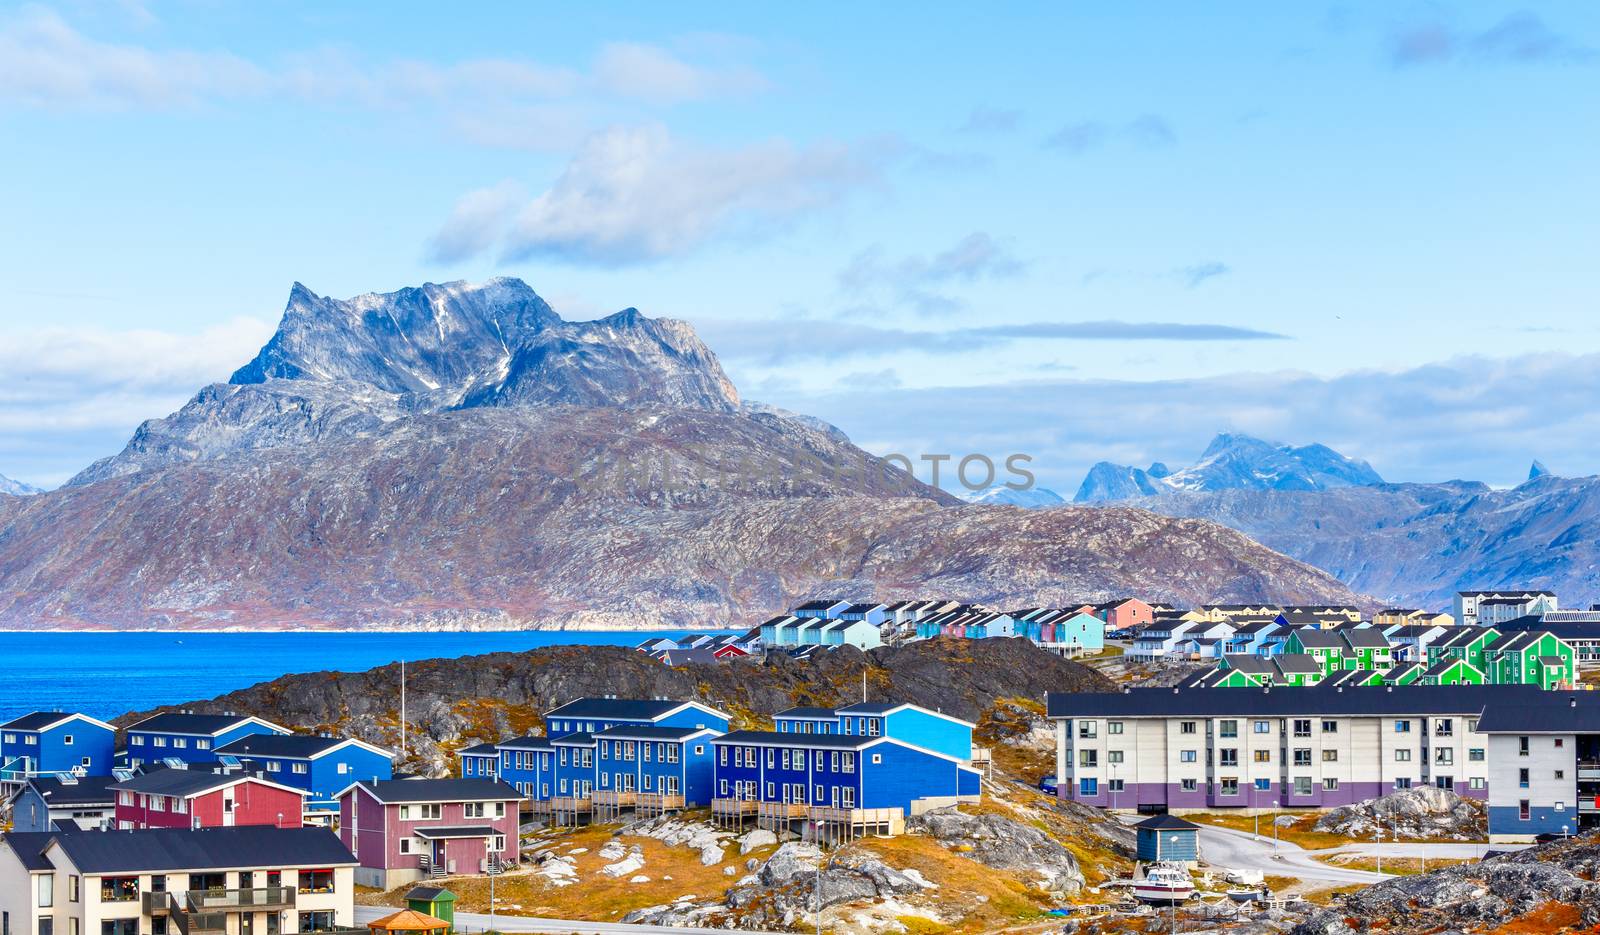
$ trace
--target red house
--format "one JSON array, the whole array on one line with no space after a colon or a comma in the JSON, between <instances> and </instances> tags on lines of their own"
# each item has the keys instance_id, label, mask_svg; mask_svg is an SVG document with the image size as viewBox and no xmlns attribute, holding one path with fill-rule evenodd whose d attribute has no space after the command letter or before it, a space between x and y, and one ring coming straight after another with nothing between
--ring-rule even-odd
<instances>
[{"instance_id":1,"label":"red house","mask_svg":"<svg viewBox=\"0 0 1600 935\"><path fill-rule=\"evenodd\" d=\"M293 828L302 826L305 792L241 772L222 772L169 768L145 773L109 787L115 792L115 827L124 830L155 828L204 828L259 825Z\"/></svg>"},{"instance_id":2,"label":"red house","mask_svg":"<svg viewBox=\"0 0 1600 935\"><path fill-rule=\"evenodd\" d=\"M356 883L386 889L425 878L436 868L448 875L480 875L505 866L516 867L519 857L519 809L523 795L505 781L483 778L407 779L356 782L339 794L339 837L359 860Z\"/></svg>"}]
</instances>

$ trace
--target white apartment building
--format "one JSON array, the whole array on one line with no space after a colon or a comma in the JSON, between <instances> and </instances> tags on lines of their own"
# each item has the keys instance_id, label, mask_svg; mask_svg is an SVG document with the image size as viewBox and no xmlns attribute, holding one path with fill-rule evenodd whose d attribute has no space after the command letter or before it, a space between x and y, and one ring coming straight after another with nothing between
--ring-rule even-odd
<instances>
[{"instance_id":1,"label":"white apartment building","mask_svg":"<svg viewBox=\"0 0 1600 935\"><path fill-rule=\"evenodd\" d=\"M1548 703L1551 695L1535 686L1411 686L1130 689L1119 692L1048 694L1048 714L1056 722L1058 794L1082 803L1124 811L1175 812L1221 809L1258 810L1336 807L1374 798L1399 789L1426 784L1449 788L1464 796L1486 799L1491 793L1490 743L1479 722L1485 707L1496 700L1507 705Z\"/></svg>"}]
</instances>

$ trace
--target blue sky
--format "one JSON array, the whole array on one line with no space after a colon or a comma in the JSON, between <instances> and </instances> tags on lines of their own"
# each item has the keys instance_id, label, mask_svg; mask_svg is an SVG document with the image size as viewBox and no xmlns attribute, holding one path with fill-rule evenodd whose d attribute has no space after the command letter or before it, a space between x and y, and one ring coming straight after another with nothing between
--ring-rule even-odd
<instances>
[{"instance_id":1,"label":"blue sky","mask_svg":"<svg viewBox=\"0 0 1600 935\"><path fill-rule=\"evenodd\" d=\"M430 281L520 275L570 318L594 317L626 306L695 322L747 396L827 417L875 452L1032 454L1042 482L1070 491L1093 460L1188 462L1221 429L1337 446L1401 481L1467 477L1514 484L1535 456L1568 475L1600 472L1592 444L1600 346L1594 269L1600 236L1600 8L1592 4L1231 4L1224 13L1191 5L871 5L527 4L347 6L74 0L56 5L0 5L0 278L0 474L49 485L118 448L141 419L168 413L206 382L223 379L267 337L294 280L336 297Z\"/></svg>"}]
</instances>

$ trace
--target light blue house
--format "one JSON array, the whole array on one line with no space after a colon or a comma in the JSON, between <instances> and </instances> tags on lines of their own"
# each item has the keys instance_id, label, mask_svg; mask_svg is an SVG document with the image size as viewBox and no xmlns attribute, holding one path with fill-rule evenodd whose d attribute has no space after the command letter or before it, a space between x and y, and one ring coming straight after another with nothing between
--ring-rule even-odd
<instances>
[{"instance_id":1,"label":"light blue house","mask_svg":"<svg viewBox=\"0 0 1600 935\"><path fill-rule=\"evenodd\" d=\"M1239 626L1231 637L1227 637L1224 654L1229 655L1264 655L1261 650L1267 638L1283 631L1286 639L1286 628L1274 621L1254 621Z\"/></svg>"},{"instance_id":2,"label":"light blue house","mask_svg":"<svg viewBox=\"0 0 1600 935\"><path fill-rule=\"evenodd\" d=\"M111 725L83 714L59 712L34 712L13 719L0 726L0 783L14 785L40 774L71 773L86 776L109 775L114 762L115 730Z\"/></svg>"},{"instance_id":3,"label":"light blue house","mask_svg":"<svg viewBox=\"0 0 1600 935\"><path fill-rule=\"evenodd\" d=\"M337 795L356 781L379 781L392 779L392 752L355 739L297 734L256 733L245 736L216 747L216 756L233 756L249 767L261 770L269 781L308 792L306 807L309 812L334 812L338 809Z\"/></svg>"},{"instance_id":4,"label":"light blue house","mask_svg":"<svg viewBox=\"0 0 1600 935\"><path fill-rule=\"evenodd\" d=\"M775 616L759 626L760 638L763 644L768 647L794 646L799 644L799 628L805 621L798 617L790 614Z\"/></svg>"},{"instance_id":5,"label":"light blue house","mask_svg":"<svg viewBox=\"0 0 1600 935\"><path fill-rule=\"evenodd\" d=\"M838 613L839 619L852 622L861 621L877 627L890 620L890 614L886 604L870 603L853 603Z\"/></svg>"},{"instance_id":6,"label":"light blue house","mask_svg":"<svg viewBox=\"0 0 1600 935\"><path fill-rule=\"evenodd\" d=\"M907 703L862 702L836 709L841 733L847 736L886 736L963 761L971 760L973 754L972 739L973 723Z\"/></svg>"},{"instance_id":7,"label":"light blue house","mask_svg":"<svg viewBox=\"0 0 1600 935\"><path fill-rule=\"evenodd\" d=\"M175 759L188 763L215 762L217 748L244 737L259 734L289 735L289 729L253 716L199 714L188 712L168 712L155 715L130 726L126 732L127 744L123 754L129 767Z\"/></svg>"},{"instance_id":8,"label":"light blue house","mask_svg":"<svg viewBox=\"0 0 1600 935\"><path fill-rule=\"evenodd\" d=\"M850 602L834 598L809 601L802 604L793 610L793 614L798 617L810 619L837 619L844 610L851 606Z\"/></svg>"}]
</instances>

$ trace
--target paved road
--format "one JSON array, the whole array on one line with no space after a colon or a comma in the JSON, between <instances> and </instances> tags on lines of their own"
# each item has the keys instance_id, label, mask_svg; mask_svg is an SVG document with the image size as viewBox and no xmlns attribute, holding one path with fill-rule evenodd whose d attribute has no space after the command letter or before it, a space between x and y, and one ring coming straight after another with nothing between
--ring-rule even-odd
<instances>
[{"instance_id":1,"label":"paved road","mask_svg":"<svg viewBox=\"0 0 1600 935\"><path fill-rule=\"evenodd\" d=\"M1393 857L1455 859L1480 859L1492 846L1483 842L1418 843L1386 841L1380 845L1370 842L1354 843L1327 849L1315 851L1316 855L1327 856L1337 854L1356 853L1366 856L1372 856L1380 853L1384 858ZM1532 845L1520 844L1493 845L1493 850L1506 851L1520 850Z\"/></svg>"},{"instance_id":2,"label":"paved road","mask_svg":"<svg viewBox=\"0 0 1600 935\"><path fill-rule=\"evenodd\" d=\"M1284 841L1278 841L1275 859L1273 842L1269 835L1259 840L1249 833L1200 823L1199 842L1201 857L1211 866L1247 870L1259 870L1265 874L1286 876L1336 885L1373 884L1389 877L1372 872L1340 868L1320 862L1304 849Z\"/></svg>"},{"instance_id":3,"label":"paved road","mask_svg":"<svg viewBox=\"0 0 1600 935\"><path fill-rule=\"evenodd\" d=\"M547 933L551 935L768 935L768 933L752 933L735 930L622 924L511 916L497 914L494 918L493 930L512 933ZM487 914L457 912L455 918L457 932L490 931L490 918ZM362 906L355 906L356 923L363 925L393 912L394 908Z\"/></svg>"}]
</instances>

